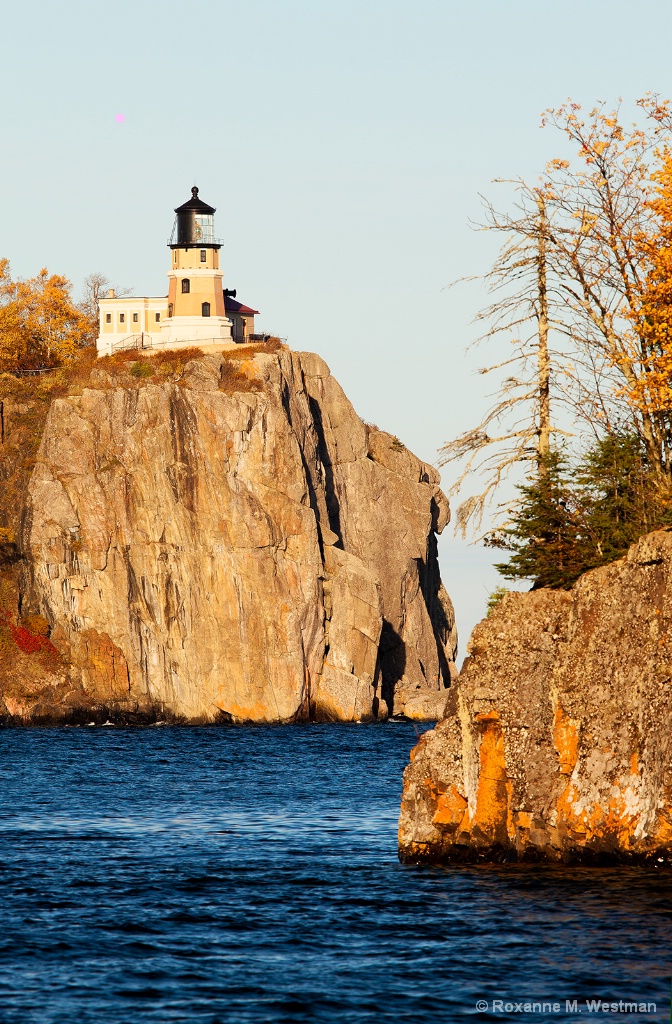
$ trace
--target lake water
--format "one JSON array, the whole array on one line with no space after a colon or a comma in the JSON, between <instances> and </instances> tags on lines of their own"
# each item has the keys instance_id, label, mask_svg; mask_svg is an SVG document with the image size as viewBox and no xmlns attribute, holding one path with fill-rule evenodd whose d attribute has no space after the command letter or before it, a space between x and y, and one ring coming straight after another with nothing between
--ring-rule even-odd
<instances>
[{"instance_id":1,"label":"lake water","mask_svg":"<svg viewBox=\"0 0 672 1024\"><path fill-rule=\"evenodd\" d=\"M2 1024L76 1024L303 1022L452 1022L471 1015L474 1020L668 1020L672 958L672 881L669 875L635 870L435 869L397 863L396 828L402 771L416 736L411 724L319 725L294 727L1 730L2 782L0 797L0 1017ZM657 1012L590 1012L584 999L655 1001ZM527 1000L556 1002L560 1009L524 1010ZM476 1012L477 1000L487 1000L488 1011ZM497 998L512 1008L491 1010Z\"/></svg>"}]
</instances>

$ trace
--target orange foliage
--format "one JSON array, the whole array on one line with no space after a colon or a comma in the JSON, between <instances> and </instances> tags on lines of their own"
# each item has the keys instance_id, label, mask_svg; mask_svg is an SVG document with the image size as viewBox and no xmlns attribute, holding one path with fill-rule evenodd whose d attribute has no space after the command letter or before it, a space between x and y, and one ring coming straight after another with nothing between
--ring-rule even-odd
<instances>
[{"instance_id":1,"label":"orange foliage","mask_svg":"<svg viewBox=\"0 0 672 1024\"><path fill-rule=\"evenodd\" d=\"M611 430L614 424L627 422L643 441L650 466L661 483L669 483L672 472L672 450L669 443L672 396L672 158L665 141L672 129L672 112L668 102L650 94L636 102L646 117L644 125L623 123L620 109L610 110L602 103L586 114L576 102L546 112L545 121L560 129L577 152L579 163L556 159L548 164L544 192L551 218L550 236L564 304L565 332L579 343L579 357L589 366L596 386L584 390L581 401L590 421Z\"/></svg>"},{"instance_id":2,"label":"orange foliage","mask_svg":"<svg viewBox=\"0 0 672 1024\"><path fill-rule=\"evenodd\" d=\"M8 259L0 259L0 371L10 371L58 365L73 357L86 342L89 326L85 316L72 302L70 281L59 275L50 275L44 267L36 277L26 280L12 281Z\"/></svg>"},{"instance_id":3,"label":"orange foliage","mask_svg":"<svg viewBox=\"0 0 672 1024\"><path fill-rule=\"evenodd\" d=\"M630 391L631 400L642 410L669 411L672 407L672 154L666 149L661 152L659 169L652 175L655 191L647 204L655 219L655 232L639 241L648 269L642 285L637 308L633 319L643 355L644 371Z\"/></svg>"}]
</instances>

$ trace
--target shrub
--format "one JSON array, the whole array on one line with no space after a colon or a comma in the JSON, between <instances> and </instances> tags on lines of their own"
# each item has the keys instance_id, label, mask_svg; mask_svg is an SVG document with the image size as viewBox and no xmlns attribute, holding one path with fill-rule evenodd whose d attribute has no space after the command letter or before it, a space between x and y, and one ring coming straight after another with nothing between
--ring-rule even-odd
<instances>
[{"instance_id":1,"label":"shrub","mask_svg":"<svg viewBox=\"0 0 672 1024\"><path fill-rule=\"evenodd\" d=\"M503 586L498 586L489 596L487 602L487 608L486 617L489 617L490 615L509 591L508 589Z\"/></svg>"},{"instance_id":2,"label":"shrub","mask_svg":"<svg viewBox=\"0 0 672 1024\"><path fill-rule=\"evenodd\" d=\"M70 383L67 373L62 367L51 373L43 376L39 381L35 389L35 396L42 401L56 397L60 394L65 394Z\"/></svg>"},{"instance_id":3,"label":"shrub","mask_svg":"<svg viewBox=\"0 0 672 1024\"><path fill-rule=\"evenodd\" d=\"M151 353L151 360L157 365L179 361L180 363L185 364L194 359L202 358L204 355L203 349L193 346L179 350L157 351Z\"/></svg>"},{"instance_id":4,"label":"shrub","mask_svg":"<svg viewBox=\"0 0 672 1024\"><path fill-rule=\"evenodd\" d=\"M147 379L159 374L163 377L182 374L186 363L191 360L203 357L204 353L200 348L194 346L178 350L159 351L131 349L115 353L110 356L105 356L97 360L96 366L115 378L129 372L136 380Z\"/></svg>"},{"instance_id":5,"label":"shrub","mask_svg":"<svg viewBox=\"0 0 672 1024\"><path fill-rule=\"evenodd\" d=\"M16 645L22 653L31 654L42 652L57 658L59 655L57 650L48 638L32 632L23 626L15 626L10 623L9 627Z\"/></svg>"},{"instance_id":6,"label":"shrub","mask_svg":"<svg viewBox=\"0 0 672 1024\"><path fill-rule=\"evenodd\" d=\"M244 392L257 392L262 390L262 384L257 380L249 377L235 366L232 360L224 359L222 365L220 376L219 389L227 393Z\"/></svg>"},{"instance_id":7,"label":"shrub","mask_svg":"<svg viewBox=\"0 0 672 1024\"><path fill-rule=\"evenodd\" d=\"M251 343L238 346L234 349L230 349L224 350L223 354L226 359L239 360L247 359L255 354L260 353L265 354L274 353L284 348L282 343L279 338L273 336L263 343Z\"/></svg>"},{"instance_id":8,"label":"shrub","mask_svg":"<svg viewBox=\"0 0 672 1024\"><path fill-rule=\"evenodd\" d=\"M147 362L136 361L130 367L130 373L137 378L146 378L154 375L154 368Z\"/></svg>"},{"instance_id":9,"label":"shrub","mask_svg":"<svg viewBox=\"0 0 672 1024\"><path fill-rule=\"evenodd\" d=\"M34 615L22 616L20 620L20 626L32 633L42 637L49 637L51 629L49 622L42 615L36 614Z\"/></svg>"},{"instance_id":10,"label":"shrub","mask_svg":"<svg viewBox=\"0 0 672 1024\"><path fill-rule=\"evenodd\" d=\"M24 654L36 654L41 653L47 655L49 659L60 659L59 652L48 637L49 625L43 617L38 615L22 618L18 626L13 623L8 613L2 609L0 613L0 653L7 654L10 646L7 630L11 636L15 646ZM36 632L32 627L36 627L43 632Z\"/></svg>"}]
</instances>

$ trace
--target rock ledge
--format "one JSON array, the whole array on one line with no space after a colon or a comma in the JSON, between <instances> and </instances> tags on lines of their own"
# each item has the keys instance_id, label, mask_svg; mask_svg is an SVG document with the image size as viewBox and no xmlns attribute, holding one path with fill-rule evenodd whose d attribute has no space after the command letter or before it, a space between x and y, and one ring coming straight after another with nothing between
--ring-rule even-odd
<instances>
[{"instance_id":1,"label":"rock ledge","mask_svg":"<svg viewBox=\"0 0 672 1024\"><path fill-rule=\"evenodd\" d=\"M636 863L655 866L672 865L672 533L655 532L636 543L624 559L584 575L570 592L547 591L508 595L474 631L462 676L451 692L444 720L420 739L405 773L399 833L400 858L410 862L538 861L589 864Z\"/></svg>"}]
</instances>

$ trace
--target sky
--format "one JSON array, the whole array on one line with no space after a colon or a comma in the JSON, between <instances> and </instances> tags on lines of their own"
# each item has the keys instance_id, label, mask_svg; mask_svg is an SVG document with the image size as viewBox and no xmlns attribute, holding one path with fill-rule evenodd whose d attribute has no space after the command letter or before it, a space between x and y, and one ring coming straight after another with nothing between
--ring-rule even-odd
<instances>
[{"instance_id":1,"label":"sky","mask_svg":"<svg viewBox=\"0 0 672 1024\"><path fill-rule=\"evenodd\" d=\"M478 422L494 397L476 372L489 353L464 351L478 333L472 319L488 298L479 284L448 286L459 277L486 273L496 252L496 239L475 229L483 194L506 208L508 198L494 179L520 177L533 182L564 145L552 128L540 128L541 112L570 97L590 108L597 100L630 104L649 91L672 97L672 5L666 0L393 0L120 0L112 3L28 1L4 7L0 40L0 181L2 200L0 249L17 277L33 276L43 265L70 278L78 297L85 276L96 270L138 294L165 295L173 209L188 198L193 184L216 210L216 234L224 239L225 284L260 312L257 327L283 336L294 349L316 351L326 360L362 418L396 435L421 458L436 465L440 445ZM502 581L492 566L492 551L457 538L449 525L440 541L442 577L456 607L462 656L472 627L484 615L488 594ZM448 492L456 474L447 466L442 473Z\"/></svg>"}]
</instances>

